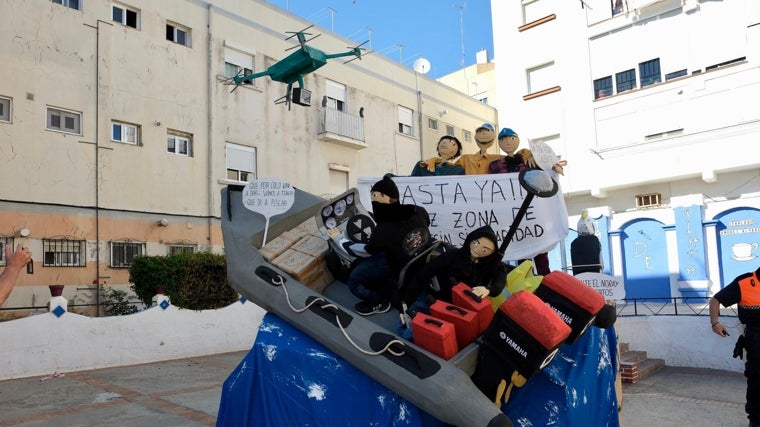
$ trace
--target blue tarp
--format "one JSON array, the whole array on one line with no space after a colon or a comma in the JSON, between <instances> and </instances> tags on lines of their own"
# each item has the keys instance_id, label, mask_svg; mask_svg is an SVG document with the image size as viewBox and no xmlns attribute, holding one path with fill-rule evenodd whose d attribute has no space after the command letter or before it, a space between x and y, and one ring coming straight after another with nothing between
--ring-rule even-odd
<instances>
[{"instance_id":1,"label":"blue tarp","mask_svg":"<svg viewBox=\"0 0 760 427\"><path fill-rule=\"evenodd\" d=\"M439 427L444 425L392 391L381 385L321 345L276 316L268 313L263 320L253 347L224 383L216 426L242 427L322 426L326 427L347 426L365 427L370 426L404 427L409 426Z\"/></svg>"},{"instance_id":2,"label":"blue tarp","mask_svg":"<svg viewBox=\"0 0 760 427\"><path fill-rule=\"evenodd\" d=\"M263 320L253 347L224 383L217 422L217 427L346 426L410 426L441 427L445 425L364 374L317 342L274 315L268 313ZM523 387L515 387L508 402L502 409L517 426L597 427L601 426L618 427L616 396L614 387L616 351L615 329L603 330L591 327L575 344L562 346L560 352L548 366L529 380Z\"/></svg>"},{"instance_id":3,"label":"blue tarp","mask_svg":"<svg viewBox=\"0 0 760 427\"><path fill-rule=\"evenodd\" d=\"M502 406L502 410L517 426L590 427L619 427L618 408L615 387L615 380L617 372L617 340L614 327L602 329L591 326L573 345L564 344L550 364L531 378L523 387L514 387L508 402Z\"/></svg>"}]
</instances>

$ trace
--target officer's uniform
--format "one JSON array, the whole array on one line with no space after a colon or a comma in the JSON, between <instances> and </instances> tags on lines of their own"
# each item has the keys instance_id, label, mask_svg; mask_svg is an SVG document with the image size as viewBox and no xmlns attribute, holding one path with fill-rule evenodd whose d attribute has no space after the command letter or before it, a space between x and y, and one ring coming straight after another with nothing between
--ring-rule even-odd
<instances>
[{"instance_id":1,"label":"officer's uniform","mask_svg":"<svg viewBox=\"0 0 760 427\"><path fill-rule=\"evenodd\" d=\"M746 273L739 276L714 296L725 308L734 304L738 304L738 315L740 322L745 325L744 336L740 337L736 347L740 355L742 345L746 352L745 375L747 379L747 388L745 409L752 425L760 425L760 268L754 272Z\"/></svg>"}]
</instances>

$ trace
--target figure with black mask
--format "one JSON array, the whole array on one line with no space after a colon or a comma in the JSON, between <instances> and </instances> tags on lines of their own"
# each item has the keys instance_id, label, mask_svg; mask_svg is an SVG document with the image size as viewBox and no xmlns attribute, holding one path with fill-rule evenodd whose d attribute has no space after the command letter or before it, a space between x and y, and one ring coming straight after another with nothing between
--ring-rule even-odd
<instances>
[{"instance_id":1,"label":"figure with black mask","mask_svg":"<svg viewBox=\"0 0 760 427\"><path fill-rule=\"evenodd\" d=\"M400 204L398 188L389 175L385 175L382 180L375 183L371 189L372 214L376 225L367 243L356 243L348 239L336 228L330 228L326 231L331 238L353 256L365 258L351 272L347 284L353 295L362 300L355 305L355 310L358 314L366 316L374 314L387 312L393 304L398 304L396 279L404 265L430 243L429 229L430 221L427 211L420 206Z\"/></svg>"}]
</instances>

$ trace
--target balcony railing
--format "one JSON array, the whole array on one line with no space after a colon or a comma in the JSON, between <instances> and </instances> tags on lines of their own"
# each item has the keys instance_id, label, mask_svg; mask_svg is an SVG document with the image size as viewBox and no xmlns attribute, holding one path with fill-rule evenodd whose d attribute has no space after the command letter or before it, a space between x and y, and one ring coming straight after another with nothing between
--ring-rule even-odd
<instances>
[{"instance_id":1,"label":"balcony railing","mask_svg":"<svg viewBox=\"0 0 760 427\"><path fill-rule=\"evenodd\" d=\"M331 108L323 108L319 124L318 134L319 140L331 142L357 149L362 149L367 147L364 134L364 118Z\"/></svg>"}]
</instances>

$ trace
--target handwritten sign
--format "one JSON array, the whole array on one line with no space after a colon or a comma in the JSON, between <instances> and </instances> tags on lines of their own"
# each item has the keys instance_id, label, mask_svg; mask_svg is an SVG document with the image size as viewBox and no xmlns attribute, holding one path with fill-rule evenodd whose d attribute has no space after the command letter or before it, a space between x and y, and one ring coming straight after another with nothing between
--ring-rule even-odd
<instances>
[{"instance_id":1,"label":"handwritten sign","mask_svg":"<svg viewBox=\"0 0 760 427\"><path fill-rule=\"evenodd\" d=\"M548 171L552 169L552 166L558 162L560 158L548 144L542 141L529 141L529 147L537 165L542 169Z\"/></svg>"},{"instance_id":2,"label":"handwritten sign","mask_svg":"<svg viewBox=\"0 0 760 427\"><path fill-rule=\"evenodd\" d=\"M582 281L588 286L600 293L606 300L625 300L625 290L622 279L604 274L601 273L585 272L579 274L575 277Z\"/></svg>"},{"instance_id":3,"label":"handwritten sign","mask_svg":"<svg viewBox=\"0 0 760 427\"><path fill-rule=\"evenodd\" d=\"M262 214L266 219L265 232L262 244L266 244L266 239L270 217L287 212L294 203L295 193L295 188L289 183L283 180L274 178L251 180L245 187L242 194L243 205L250 210Z\"/></svg>"},{"instance_id":4,"label":"handwritten sign","mask_svg":"<svg viewBox=\"0 0 760 427\"><path fill-rule=\"evenodd\" d=\"M492 226L501 244L528 192L520 186L517 173L506 174L415 177L394 177L402 204L415 204L427 209L431 220L430 233L435 238L460 247L470 232L484 225ZM517 226L516 233L507 248L505 260L527 259L551 249L568 235L567 212L561 192L548 198L534 198L523 219ZM372 210L369 198L370 188L380 178L359 178L357 186L361 201L367 210Z\"/></svg>"}]
</instances>

